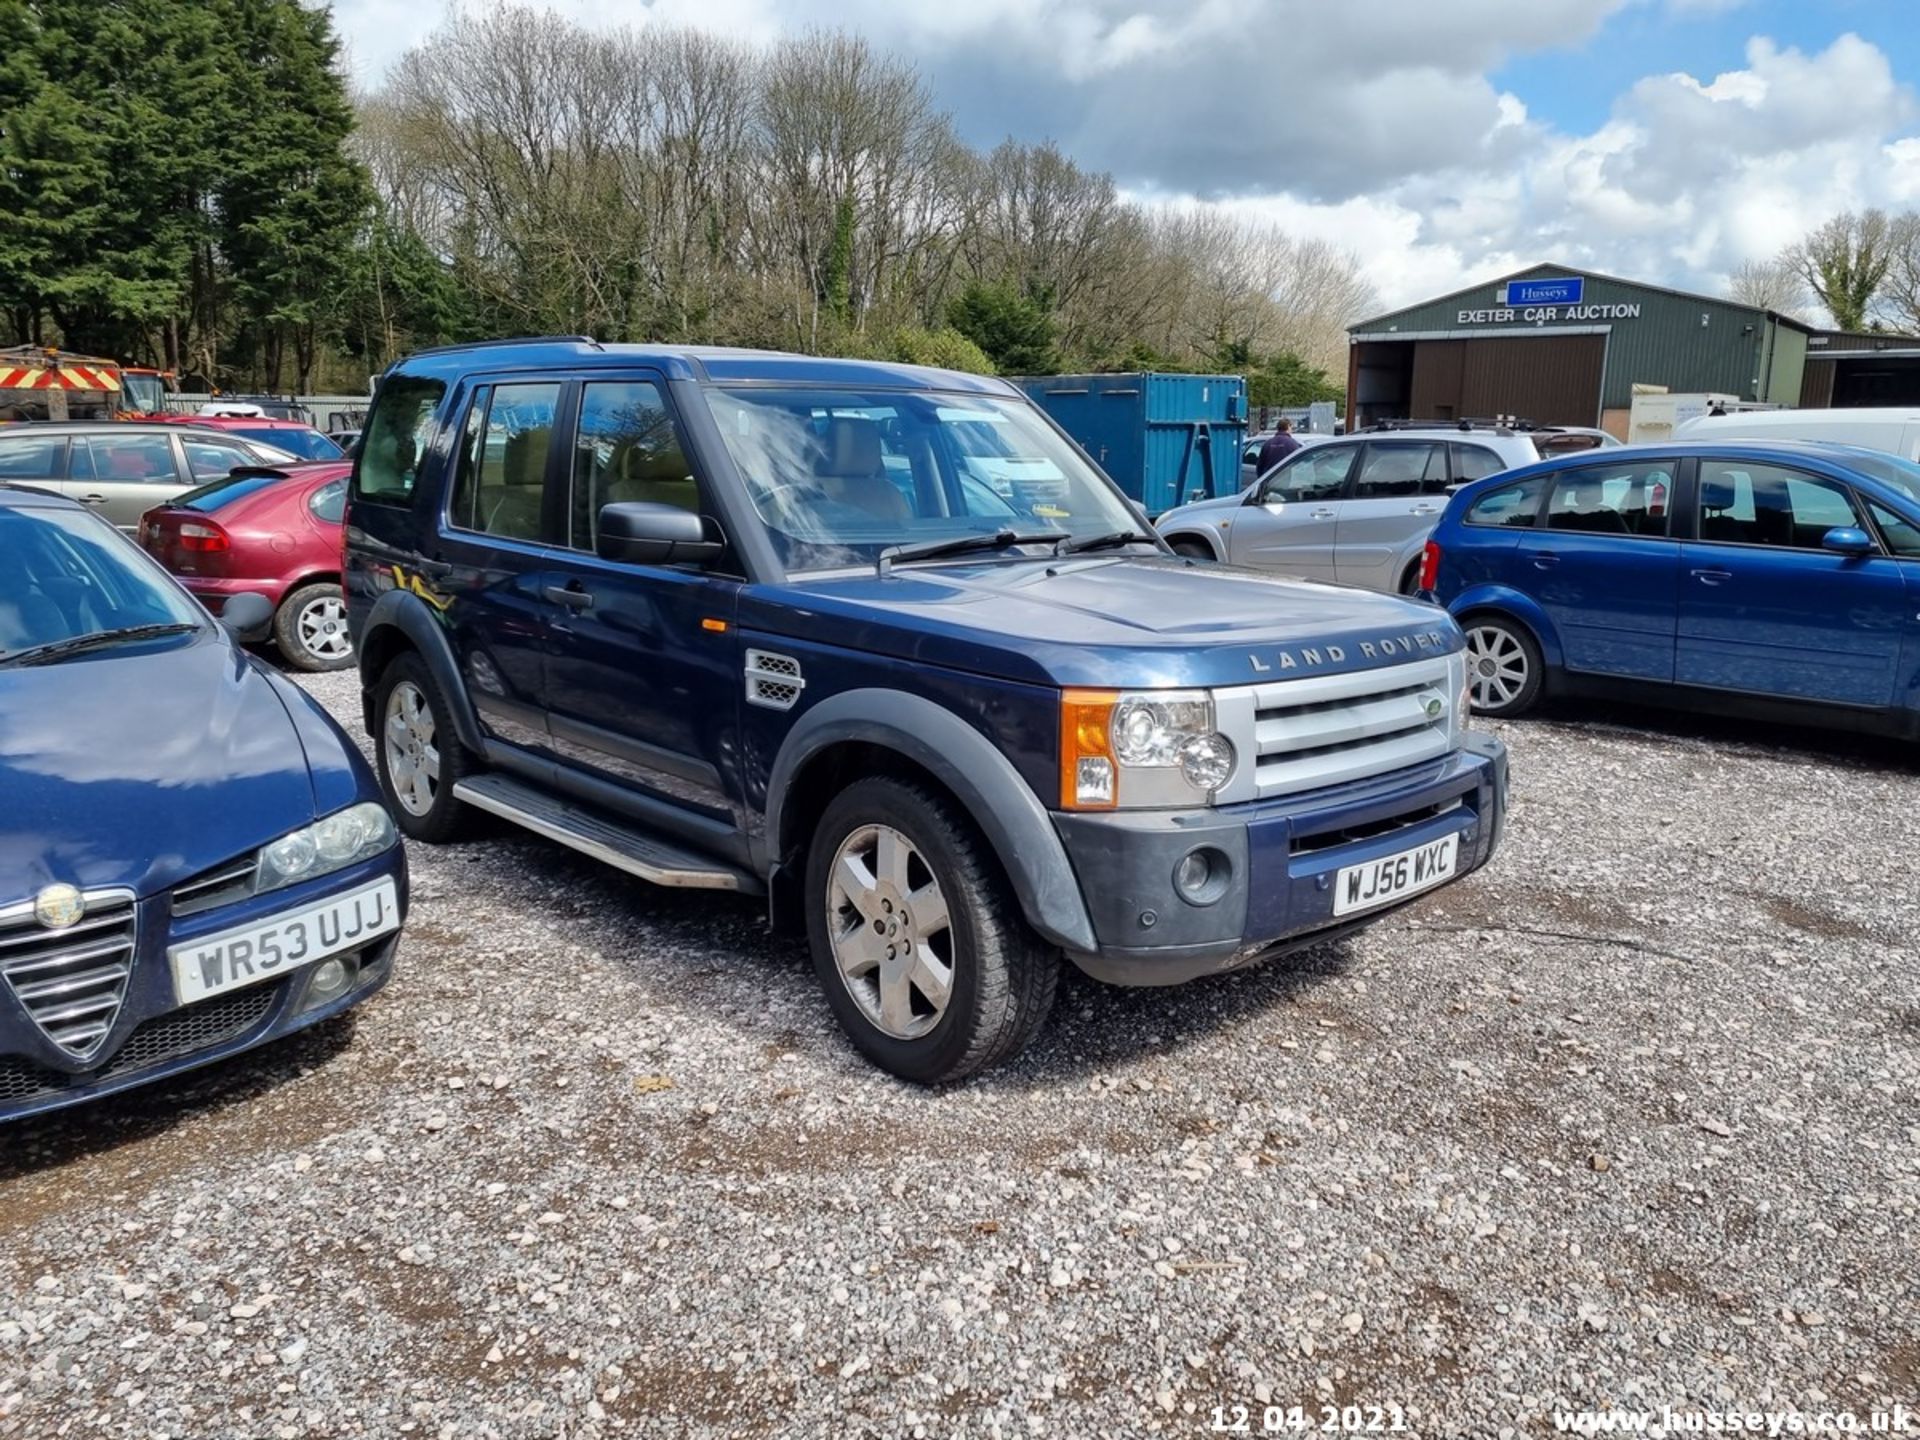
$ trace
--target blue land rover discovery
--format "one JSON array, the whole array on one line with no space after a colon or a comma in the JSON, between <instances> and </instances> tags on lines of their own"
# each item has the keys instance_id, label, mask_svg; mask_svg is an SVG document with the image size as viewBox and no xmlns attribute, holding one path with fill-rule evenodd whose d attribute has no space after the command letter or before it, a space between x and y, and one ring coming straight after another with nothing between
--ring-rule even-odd
<instances>
[{"instance_id":1,"label":"blue land rover discovery","mask_svg":"<svg viewBox=\"0 0 1920 1440\"><path fill-rule=\"evenodd\" d=\"M1343 933L1486 862L1499 838L1506 785L1503 747L1468 730L1462 635L1443 611L1397 598L1200 563L1172 555L1110 481L1014 388L998 380L901 366L740 351L629 347L559 338L422 352L383 377L357 459L347 520L348 598L380 776L406 834L444 842L473 810L491 812L652 882L765 894L776 924L804 926L830 1005L857 1047L889 1072L924 1083L958 1078L1015 1053L1045 1019L1063 954L1095 977L1123 984L1175 983Z\"/></svg>"}]
</instances>

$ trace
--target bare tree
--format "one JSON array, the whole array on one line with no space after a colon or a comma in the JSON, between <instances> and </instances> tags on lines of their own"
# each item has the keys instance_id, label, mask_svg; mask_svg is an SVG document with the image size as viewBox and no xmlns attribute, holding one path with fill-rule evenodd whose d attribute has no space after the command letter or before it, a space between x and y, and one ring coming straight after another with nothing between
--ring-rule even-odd
<instances>
[{"instance_id":1,"label":"bare tree","mask_svg":"<svg viewBox=\"0 0 1920 1440\"><path fill-rule=\"evenodd\" d=\"M1786 253L1794 268L1827 309L1837 330L1850 331L1863 329L1892 261L1892 226L1886 214L1876 208L1858 213L1845 211L1811 232Z\"/></svg>"},{"instance_id":2,"label":"bare tree","mask_svg":"<svg viewBox=\"0 0 1920 1440\"><path fill-rule=\"evenodd\" d=\"M1810 297L1807 283L1788 252L1770 259L1745 261L1735 267L1729 276L1727 295L1729 300L1786 315L1797 316L1806 308Z\"/></svg>"},{"instance_id":3,"label":"bare tree","mask_svg":"<svg viewBox=\"0 0 1920 1440\"><path fill-rule=\"evenodd\" d=\"M1920 334L1920 213L1909 211L1894 216L1890 223L1890 245L1891 259L1880 300L1881 312L1890 327L1908 334Z\"/></svg>"}]
</instances>

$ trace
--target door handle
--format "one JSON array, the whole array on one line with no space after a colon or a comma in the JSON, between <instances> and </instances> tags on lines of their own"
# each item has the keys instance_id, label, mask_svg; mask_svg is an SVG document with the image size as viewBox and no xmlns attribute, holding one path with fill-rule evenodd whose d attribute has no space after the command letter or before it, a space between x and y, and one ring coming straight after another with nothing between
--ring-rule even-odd
<instances>
[{"instance_id":1,"label":"door handle","mask_svg":"<svg viewBox=\"0 0 1920 1440\"><path fill-rule=\"evenodd\" d=\"M593 603L593 597L591 593L577 586L548 585L542 592L548 601L577 611L589 609Z\"/></svg>"},{"instance_id":2,"label":"door handle","mask_svg":"<svg viewBox=\"0 0 1920 1440\"><path fill-rule=\"evenodd\" d=\"M1708 585L1718 585L1732 578L1731 572L1714 569L1695 569L1690 572L1693 577Z\"/></svg>"},{"instance_id":3,"label":"door handle","mask_svg":"<svg viewBox=\"0 0 1920 1440\"><path fill-rule=\"evenodd\" d=\"M1532 551L1529 556L1535 568L1545 570L1557 565L1560 557L1554 551Z\"/></svg>"},{"instance_id":4,"label":"door handle","mask_svg":"<svg viewBox=\"0 0 1920 1440\"><path fill-rule=\"evenodd\" d=\"M90 493L78 497L81 503L89 505L103 505L108 503L108 497L97 493Z\"/></svg>"},{"instance_id":5,"label":"door handle","mask_svg":"<svg viewBox=\"0 0 1920 1440\"><path fill-rule=\"evenodd\" d=\"M1412 507L1409 513L1418 516L1427 516L1439 513L1437 507L1423 503Z\"/></svg>"},{"instance_id":6,"label":"door handle","mask_svg":"<svg viewBox=\"0 0 1920 1440\"><path fill-rule=\"evenodd\" d=\"M1336 518L1338 512L1328 508L1318 508L1309 512L1310 518L1318 520L1327 520Z\"/></svg>"}]
</instances>

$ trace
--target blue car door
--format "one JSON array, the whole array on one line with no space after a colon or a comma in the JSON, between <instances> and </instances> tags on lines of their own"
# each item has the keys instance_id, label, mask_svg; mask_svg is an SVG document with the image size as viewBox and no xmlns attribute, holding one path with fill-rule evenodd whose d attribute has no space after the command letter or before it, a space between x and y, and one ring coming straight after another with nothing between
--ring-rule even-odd
<instances>
[{"instance_id":1,"label":"blue car door","mask_svg":"<svg viewBox=\"0 0 1920 1440\"><path fill-rule=\"evenodd\" d=\"M1827 476L1750 459L1700 459L1694 537L1683 545L1676 678L1681 683L1757 694L1861 706L1886 706L1894 696L1910 603L1900 561L1881 553L1854 555L1827 550L1821 543L1828 530L1865 525L1849 486Z\"/></svg>"},{"instance_id":2,"label":"blue car door","mask_svg":"<svg viewBox=\"0 0 1920 1440\"><path fill-rule=\"evenodd\" d=\"M1679 548L1668 532L1676 460L1655 457L1596 464L1556 473L1547 506L1544 529L1523 537L1514 559L1516 583L1540 602L1559 637L1567 671L1664 682L1674 680Z\"/></svg>"}]
</instances>

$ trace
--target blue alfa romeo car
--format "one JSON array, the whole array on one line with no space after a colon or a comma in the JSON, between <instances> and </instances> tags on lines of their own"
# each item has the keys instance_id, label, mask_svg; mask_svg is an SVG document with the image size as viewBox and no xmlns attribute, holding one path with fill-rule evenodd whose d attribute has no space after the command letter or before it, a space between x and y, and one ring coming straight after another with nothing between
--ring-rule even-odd
<instances>
[{"instance_id":1,"label":"blue alfa romeo car","mask_svg":"<svg viewBox=\"0 0 1920 1440\"><path fill-rule=\"evenodd\" d=\"M408 896L403 850L367 765L337 726L304 693L248 656L237 641L264 631L271 608L255 596L228 603L221 627L133 544L82 506L41 492L0 485L0 1120L54 1108L159 1078L256 1046L340 1012L378 989L388 979Z\"/></svg>"},{"instance_id":2,"label":"blue alfa romeo car","mask_svg":"<svg viewBox=\"0 0 1920 1440\"><path fill-rule=\"evenodd\" d=\"M1464 487L1453 496L1426 552L1421 586L1454 615L1467 635L1472 704L1483 716L1519 715L1547 693L1595 693L1920 737L1920 467L1886 453L1825 443L1728 442L1609 449L1518 469Z\"/></svg>"}]
</instances>

